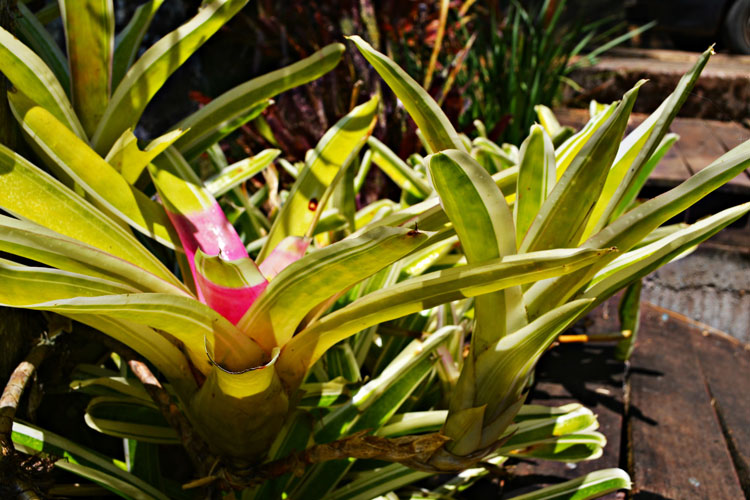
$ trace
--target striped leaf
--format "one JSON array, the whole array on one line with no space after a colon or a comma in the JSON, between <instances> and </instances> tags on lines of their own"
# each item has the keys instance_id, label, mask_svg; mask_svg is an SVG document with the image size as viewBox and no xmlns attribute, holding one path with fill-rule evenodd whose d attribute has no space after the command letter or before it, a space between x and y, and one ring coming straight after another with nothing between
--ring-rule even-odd
<instances>
[{"instance_id":1,"label":"striped leaf","mask_svg":"<svg viewBox=\"0 0 750 500\"><path fill-rule=\"evenodd\" d=\"M155 499L162 500L168 500L168 497L149 484L135 476L123 470L113 463L112 459L80 445L54 433L26 423L15 421L13 424L11 437L15 446L19 451L32 455L43 453L59 458L55 463L55 467L68 471L80 477L94 481L122 497L143 500Z\"/></svg>"},{"instance_id":2,"label":"striped leaf","mask_svg":"<svg viewBox=\"0 0 750 500\"><path fill-rule=\"evenodd\" d=\"M305 236L315 220L319 205L324 206L323 196L331 184L358 154L371 132L375 124L378 101L377 96L356 107L324 134L313 151L306 159L306 164L293 186L285 203L276 218L257 260L261 263L286 236Z\"/></svg>"},{"instance_id":3,"label":"striped leaf","mask_svg":"<svg viewBox=\"0 0 750 500\"><path fill-rule=\"evenodd\" d=\"M230 19L246 4L248 0L210 0L202 4L197 15L175 30L165 36L151 47L132 65L115 90L97 126L91 142L95 150L102 155L106 154L123 131L129 128L134 128L150 100L162 86L168 77L209 38Z\"/></svg>"},{"instance_id":4,"label":"striped leaf","mask_svg":"<svg viewBox=\"0 0 750 500\"><path fill-rule=\"evenodd\" d=\"M85 422L90 428L107 435L127 439L160 444L181 444L180 438L175 430L167 423L159 410L153 402L130 398L122 397L101 396L92 399L87 406L84 416Z\"/></svg>"},{"instance_id":5,"label":"striped leaf","mask_svg":"<svg viewBox=\"0 0 750 500\"><path fill-rule=\"evenodd\" d=\"M87 135L92 135L108 104L110 95L112 59L114 48L114 32L115 24L113 0L59 0L61 14L66 37L66 45L70 69L72 98L74 109L80 118Z\"/></svg>"},{"instance_id":6,"label":"striped leaf","mask_svg":"<svg viewBox=\"0 0 750 500\"><path fill-rule=\"evenodd\" d=\"M127 129L118 139L108 153L105 160L120 173L128 183L135 184L148 164L177 140L184 132L176 130L163 135L154 139L142 150L138 146L138 141L131 129Z\"/></svg>"},{"instance_id":7,"label":"striped leaf","mask_svg":"<svg viewBox=\"0 0 750 500\"><path fill-rule=\"evenodd\" d=\"M259 173L275 160L281 152L279 149L266 149L252 157L241 160L226 167L214 176L205 181L205 187L214 197L218 197L238 186Z\"/></svg>"},{"instance_id":8,"label":"striped leaf","mask_svg":"<svg viewBox=\"0 0 750 500\"><path fill-rule=\"evenodd\" d=\"M189 297L157 293L137 293L130 287L110 281L52 269L21 266L10 263L0 263L0 271L4 285L0 294L0 302L8 306L53 311L64 315L73 314L97 314L111 318L127 320L163 330L182 342L196 367L202 371L208 370L209 365L206 355L207 348L215 361L230 369L239 370L258 365L265 355L256 345L215 311Z\"/></svg>"},{"instance_id":9,"label":"striped leaf","mask_svg":"<svg viewBox=\"0 0 750 500\"><path fill-rule=\"evenodd\" d=\"M709 48L701 56L691 70L682 77L675 90L659 107L656 111L623 140L618 151L617 157L609 173L603 190L590 218L589 226L583 235L584 239L605 227L627 192L632 189L634 181L639 178L642 170L656 150L667 133L671 123L690 94L700 74L713 53L713 49Z\"/></svg>"},{"instance_id":10,"label":"striped leaf","mask_svg":"<svg viewBox=\"0 0 750 500\"><path fill-rule=\"evenodd\" d=\"M591 118L582 129L571 137L556 149L556 159L557 179L559 180L565 171L584 146L589 143L591 138L611 117L616 108L617 102L609 105L601 112L591 117Z\"/></svg>"},{"instance_id":11,"label":"striped leaf","mask_svg":"<svg viewBox=\"0 0 750 500\"><path fill-rule=\"evenodd\" d=\"M86 138L86 134L76 115L64 89L50 68L33 51L4 29L0 27L0 67L3 73L16 89L20 89L33 100L53 115L80 138Z\"/></svg>"},{"instance_id":12,"label":"striped leaf","mask_svg":"<svg viewBox=\"0 0 750 500\"><path fill-rule=\"evenodd\" d=\"M94 313L90 314L82 313L78 314L68 313L65 316L95 329L128 346L146 359L158 369L168 380L172 389L184 404L198 389L194 373L194 366L189 363L185 354L174 344L173 339L168 338L150 327L124 319L117 319ZM208 369L202 361L200 365L194 365L199 369L207 373Z\"/></svg>"},{"instance_id":13,"label":"striped leaf","mask_svg":"<svg viewBox=\"0 0 750 500\"><path fill-rule=\"evenodd\" d=\"M554 187L556 180L555 154L551 139L540 125L533 125L529 135L522 145L520 151L519 171L516 190L516 200L513 208L513 212L516 229L516 242L519 247L544 202Z\"/></svg>"},{"instance_id":14,"label":"striped leaf","mask_svg":"<svg viewBox=\"0 0 750 500\"><path fill-rule=\"evenodd\" d=\"M426 91L393 61L381 53L372 48L368 43L357 35L348 37L396 95L402 103L421 131L432 150L438 152L447 149L466 150L453 126L439 106Z\"/></svg>"},{"instance_id":15,"label":"striped leaf","mask_svg":"<svg viewBox=\"0 0 750 500\"><path fill-rule=\"evenodd\" d=\"M519 248L522 252L572 246L577 244L588 220L592 208L596 202L603 187L609 170L617 152L617 148L624 131L639 88L643 82L639 82L632 90L628 92L607 121L591 135L572 161L545 201Z\"/></svg>"},{"instance_id":16,"label":"striped leaf","mask_svg":"<svg viewBox=\"0 0 750 500\"><path fill-rule=\"evenodd\" d=\"M142 41L156 12L162 4L164 0L150 0L136 8L133 16L123 30L119 33L115 39L115 45L114 54L112 62L112 88L116 88L119 84L136 57Z\"/></svg>"},{"instance_id":17,"label":"striped leaf","mask_svg":"<svg viewBox=\"0 0 750 500\"><path fill-rule=\"evenodd\" d=\"M127 182L122 175L45 109L33 103L19 91L11 95L10 100L12 109L23 129L51 161L85 191L100 209L115 216L138 231L155 239L169 248L175 248L176 239L169 220L163 208Z\"/></svg>"},{"instance_id":18,"label":"striped leaf","mask_svg":"<svg viewBox=\"0 0 750 500\"><path fill-rule=\"evenodd\" d=\"M603 453L603 449L606 444L606 437L597 431L586 432L530 441L527 447L514 449L509 446L504 446L498 449L497 453L506 454L513 457L548 460L568 463L572 463L600 458Z\"/></svg>"},{"instance_id":19,"label":"striped leaf","mask_svg":"<svg viewBox=\"0 0 750 500\"><path fill-rule=\"evenodd\" d=\"M116 281L130 286L140 291L169 293L187 295L187 290L183 287L159 278L133 264L94 247L47 229L28 220L19 220L0 215L0 250L15 255L33 260L61 270Z\"/></svg>"},{"instance_id":20,"label":"striped leaf","mask_svg":"<svg viewBox=\"0 0 750 500\"><path fill-rule=\"evenodd\" d=\"M750 164L750 140L730 151L678 186L640 205L621 216L607 227L586 241L582 247L616 246L622 253L628 251L660 225L694 204L708 194L743 172ZM533 285L526 291L525 298L529 317L535 317L542 312L563 303L590 280L595 274L613 260L614 256L603 256L595 265L569 275Z\"/></svg>"},{"instance_id":21,"label":"striped leaf","mask_svg":"<svg viewBox=\"0 0 750 500\"><path fill-rule=\"evenodd\" d=\"M402 160L389 148L376 138L372 136L368 138L368 145L374 153L372 156L372 161L401 188L421 200L425 198L431 194L432 190L428 183L416 172Z\"/></svg>"},{"instance_id":22,"label":"striped leaf","mask_svg":"<svg viewBox=\"0 0 750 500\"><path fill-rule=\"evenodd\" d=\"M70 86L70 78L67 60L57 44L45 27L23 2L18 2L15 6L18 10L21 16L16 19L16 28L19 38L37 54L52 71L66 94L69 94Z\"/></svg>"},{"instance_id":23,"label":"striped leaf","mask_svg":"<svg viewBox=\"0 0 750 500\"><path fill-rule=\"evenodd\" d=\"M627 473L620 469L606 469L589 473L582 477L544 488L518 496L514 496L511 500L585 500L597 498L620 489L630 489L632 484Z\"/></svg>"},{"instance_id":24,"label":"striped leaf","mask_svg":"<svg viewBox=\"0 0 750 500\"><path fill-rule=\"evenodd\" d=\"M623 194L619 204L611 215L609 222L617 218L630 208L655 168L680 137L676 134L670 133L665 136L655 152L640 171L637 177L633 180L629 189Z\"/></svg>"},{"instance_id":25,"label":"striped leaf","mask_svg":"<svg viewBox=\"0 0 750 500\"><path fill-rule=\"evenodd\" d=\"M453 224L469 264L478 264L511 255L516 254L515 233L511 212L504 197L493 181L489 173L466 153L454 150L449 150L429 157L428 164L434 186L440 197L441 205ZM526 320L520 287L511 287L505 290L480 296L475 299L475 312L476 324L472 338L472 347L476 356L499 338L520 328L526 324Z\"/></svg>"},{"instance_id":26,"label":"striped leaf","mask_svg":"<svg viewBox=\"0 0 750 500\"><path fill-rule=\"evenodd\" d=\"M278 367L281 377L292 387L296 387L310 366L332 345L369 326L400 317L455 300L475 296L573 271L602 258L610 250L557 250L509 257L485 263L468 265L427 274L406 280L386 289L375 291L334 312L312 323L285 346Z\"/></svg>"},{"instance_id":27,"label":"striped leaf","mask_svg":"<svg viewBox=\"0 0 750 500\"><path fill-rule=\"evenodd\" d=\"M180 122L176 127L190 131L177 143L177 148L188 158L193 158L241 125L252 117L251 109L265 103L268 99L285 91L316 79L333 69L341 59L344 49L344 45L336 43L327 46L304 59L288 66L253 79L226 92Z\"/></svg>"},{"instance_id":28,"label":"striped leaf","mask_svg":"<svg viewBox=\"0 0 750 500\"><path fill-rule=\"evenodd\" d=\"M703 219L683 229L662 238L650 244L623 254L611 262L594 276L582 296L589 298L595 298L599 301L604 300L626 286L631 282L643 277L680 254L706 240L750 211L750 203L745 203L725 210L715 215Z\"/></svg>"},{"instance_id":29,"label":"striped leaf","mask_svg":"<svg viewBox=\"0 0 750 500\"><path fill-rule=\"evenodd\" d=\"M159 260L137 241L128 231L52 177L0 144L0 168L4 173L0 178L0 207L12 214L22 217L61 234L90 245L136 265L162 279L179 287L183 285L169 272Z\"/></svg>"},{"instance_id":30,"label":"striped leaf","mask_svg":"<svg viewBox=\"0 0 750 500\"><path fill-rule=\"evenodd\" d=\"M239 328L247 332L269 351L273 346L285 346L302 320L311 309L330 297L346 289L371 275L419 247L427 238L426 234L405 229L380 227L373 229L355 238L349 238L311 253L288 266L273 279L263 295L254 304L238 324Z\"/></svg>"}]
</instances>

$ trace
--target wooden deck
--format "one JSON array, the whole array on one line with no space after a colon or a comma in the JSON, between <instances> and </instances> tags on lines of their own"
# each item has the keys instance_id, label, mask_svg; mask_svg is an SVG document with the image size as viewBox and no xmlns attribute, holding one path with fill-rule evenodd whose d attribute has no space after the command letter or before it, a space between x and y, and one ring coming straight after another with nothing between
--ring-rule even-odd
<instances>
[{"instance_id":1,"label":"wooden deck","mask_svg":"<svg viewBox=\"0 0 750 500\"><path fill-rule=\"evenodd\" d=\"M668 188L676 185L707 166L729 150L750 139L750 130L737 123L687 118L676 118L669 130L679 135L680 139L656 167L649 180L649 184ZM577 130L583 127L589 118L588 110L567 108L554 111L561 124L570 126ZM745 175L739 176L728 183L727 188L740 193L750 193L750 172L745 171ZM633 113L628 124L628 132L638 126L649 115L637 113Z\"/></svg>"},{"instance_id":2,"label":"wooden deck","mask_svg":"<svg viewBox=\"0 0 750 500\"><path fill-rule=\"evenodd\" d=\"M642 500L730 500L750 498L750 348L723 333L667 310L643 302L639 338L629 364L614 361L612 344L571 344L554 347L541 361L537 373L538 381L529 400L538 404L557 405L578 401L591 408L599 417L600 430L609 439L604 455L598 460L573 464L528 461L516 465L513 478L506 483L504 490L507 498L534 488L529 485L552 484L603 468L620 467L628 471L635 482L631 498ZM612 300L594 311L586 328L590 334L617 331L617 303ZM625 492L616 492L604 498L625 499Z\"/></svg>"}]
</instances>

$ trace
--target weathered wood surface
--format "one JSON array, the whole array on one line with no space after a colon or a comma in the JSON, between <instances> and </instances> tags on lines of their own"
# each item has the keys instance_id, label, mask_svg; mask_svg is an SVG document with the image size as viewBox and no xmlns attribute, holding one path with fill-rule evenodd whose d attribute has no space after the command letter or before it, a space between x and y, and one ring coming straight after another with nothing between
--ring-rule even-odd
<instances>
[{"instance_id":1,"label":"weathered wood surface","mask_svg":"<svg viewBox=\"0 0 750 500\"><path fill-rule=\"evenodd\" d=\"M604 455L599 460L572 465L547 462L521 462L515 466L515 475L505 486L506 498L534 489L529 485L552 484L576 477L591 471L611 467L627 469L635 484L630 498L641 500L690 500L695 499L730 500L747 498L750 490L750 351L748 347L723 333L672 312L644 302L641 314L641 329L629 368L613 359L613 345L592 343L557 346L545 355L538 368L536 384L530 400L537 404L558 405L578 400L599 415L602 433L607 436L608 444ZM585 327L588 334L617 331L617 301L610 301L594 311ZM624 491L605 496L609 500L626 498Z\"/></svg>"},{"instance_id":2,"label":"weathered wood surface","mask_svg":"<svg viewBox=\"0 0 750 500\"><path fill-rule=\"evenodd\" d=\"M623 48L617 48L607 52L594 66L579 68L570 75L571 79L586 90L582 93L566 92L566 99L584 104L593 98L603 102L609 102L618 99L639 80L647 79L648 83L641 88L635 107L636 112L650 112L656 109L673 90L682 76L694 66L699 54L675 51ZM710 60L682 108L686 116L723 120L734 120L741 121L747 118L750 112L750 57L716 53Z\"/></svg>"},{"instance_id":3,"label":"weathered wood surface","mask_svg":"<svg viewBox=\"0 0 750 500\"><path fill-rule=\"evenodd\" d=\"M750 130L736 123L687 118L676 118L669 131L679 134L680 139L656 167L649 180L650 184L664 187L671 187L683 181L707 166L731 149L750 139ZM570 126L578 130L589 120L588 110L564 108L555 111L561 124ZM744 175L740 175L728 183L727 188L739 192L750 192L750 174L747 170ZM633 112L628 125L628 132L638 126L648 115Z\"/></svg>"}]
</instances>

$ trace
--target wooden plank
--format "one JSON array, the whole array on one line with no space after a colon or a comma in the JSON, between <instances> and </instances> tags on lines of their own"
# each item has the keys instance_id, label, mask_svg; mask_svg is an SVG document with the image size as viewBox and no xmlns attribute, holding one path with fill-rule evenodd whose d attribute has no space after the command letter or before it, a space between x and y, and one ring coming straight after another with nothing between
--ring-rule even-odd
<instances>
[{"instance_id":1,"label":"wooden plank","mask_svg":"<svg viewBox=\"0 0 750 500\"><path fill-rule=\"evenodd\" d=\"M745 345L733 338L705 329L701 335L692 335L692 342L699 359L701 368L717 414L745 495L750 499L750 399L747 395L750 390L750 345Z\"/></svg>"},{"instance_id":2,"label":"wooden plank","mask_svg":"<svg viewBox=\"0 0 750 500\"><path fill-rule=\"evenodd\" d=\"M723 122L712 120L707 120L706 124L715 136L724 146L726 151L728 151L736 147L750 139L750 130L734 122ZM732 184L737 184L746 187L750 187L750 170L745 170L745 176L739 176L731 181Z\"/></svg>"},{"instance_id":3,"label":"wooden plank","mask_svg":"<svg viewBox=\"0 0 750 500\"><path fill-rule=\"evenodd\" d=\"M629 424L631 440L631 476L635 483L634 498L643 500L658 498L689 500L695 499L732 500L744 497L736 472L704 381L698 357L690 340L690 335L700 335L700 331L689 323L652 306L645 302L642 307L641 331L631 363Z\"/></svg>"},{"instance_id":4,"label":"wooden plank","mask_svg":"<svg viewBox=\"0 0 750 500\"><path fill-rule=\"evenodd\" d=\"M750 139L750 130L734 122L723 122L715 120L705 120L704 122L711 131L711 132L722 144L727 152Z\"/></svg>"},{"instance_id":5,"label":"wooden plank","mask_svg":"<svg viewBox=\"0 0 750 500\"><path fill-rule=\"evenodd\" d=\"M537 381L528 401L537 404L556 406L577 402L589 408L597 415L600 426L599 431L605 435L608 441L602 456L596 460L569 464L556 462L531 460L518 463L513 471L514 476L506 485L504 490L507 496L512 496L536 489L540 486L553 484L578 477L597 470L621 466L620 454L623 414L624 410L623 397L624 364L614 360L614 344L589 343L560 345L553 348L541 359L536 371ZM582 325L575 328L588 334L612 333L617 327L617 299L601 305L590 314ZM625 498L624 492L616 492L600 498L608 500L621 500Z\"/></svg>"},{"instance_id":6,"label":"wooden plank","mask_svg":"<svg viewBox=\"0 0 750 500\"><path fill-rule=\"evenodd\" d=\"M680 183L692 175L683 155L678 148L679 142L672 147L657 165L651 174L648 183L661 186L672 187Z\"/></svg>"},{"instance_id":7,"label":"wooden plank","mask_svg":"<svg viewBox=\"0 0 750 500\"><path fill-rule=\"evenodd\" d=\"M684 159L693 174L703 169L726 152L725 148L713 134L703 120L687 119L676 119L672 125L671 130L681 136L675 147Z\"/></svg>"}]
</instances>

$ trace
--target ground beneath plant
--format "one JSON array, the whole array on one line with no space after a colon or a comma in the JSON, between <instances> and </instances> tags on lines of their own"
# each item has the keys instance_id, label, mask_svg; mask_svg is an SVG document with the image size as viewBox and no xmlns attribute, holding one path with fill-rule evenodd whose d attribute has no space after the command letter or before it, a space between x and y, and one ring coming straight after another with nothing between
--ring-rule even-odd
<instances>
[{"instance_id":1,"label":"ground beneath plant","mask_svg":"<svg viewBox=\"0 0 750 500\"><path fill-rule=\"evenodd\" d=\"M533 485L556 483L604 468L619 467L628 471L634 481L633 498L639 500L692 499L732 500L750 497L750 428L747 424L750 413L750 351L747 346L719 331L644 301L641 313L641 328L632 359L628 364L615 361L613 357L614 346L607 344L571 344L555 347L542 359L537 371L537 382L529 401L553 406L579 401L596 413L608 443L603 456L595 461L572 464L524 461L515 466L514 477L503 486L506 497L534 489ZM606 333L617 329L617 301L610 301L591 313L587 333ZM623 491L606 496L609 500L626 498Z\"/></svg>"}]
</instances>

